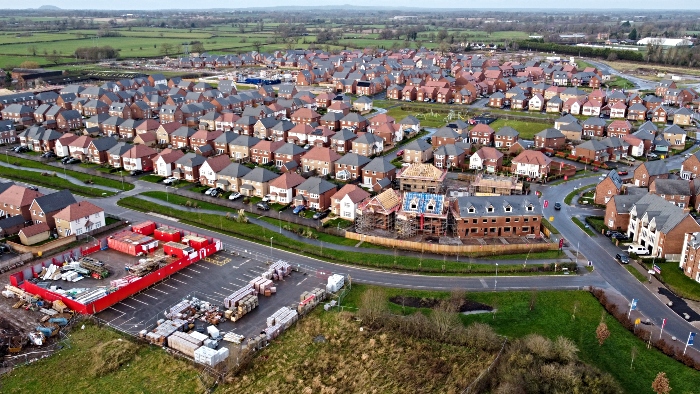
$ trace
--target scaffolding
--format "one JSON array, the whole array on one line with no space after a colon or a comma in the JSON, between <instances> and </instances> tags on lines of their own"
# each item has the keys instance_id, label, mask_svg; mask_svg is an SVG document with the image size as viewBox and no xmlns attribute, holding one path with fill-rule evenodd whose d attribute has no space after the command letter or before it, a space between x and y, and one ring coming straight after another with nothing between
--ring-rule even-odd
<instances>
[{"instance_id":1,"label":"scaffolding","mask_svg":"<svg viewBox=\"0 0 700 394\"><path fill-rule=\"evenodd\" d=\"M388 231L394 230L395 224L396 212L401 208L401 197L399 193L391 188L362 202L358 208L355 223L355 230L359 233L367 233L375 229L387 230Z\"/></svg>"},{"instance_id":2,"label":"scaffolding","mask_svg":"<svg viewBox=\"0 0 700 394\"><path fill-rule=\"evenodd\" d=\"M405 239L414 237L417 233L418 230L416 224L415 215L398 215L395 225L397 236L399 238Z\"/></svg>"},{"instance_id":3,"label":"scaffolding","mask_svg":"<svg viewBox=\"0 0 700 394\"><path fill-rule=\"evenodd\" d=\"M478 174L471 182L469 186L469 191L470 195L479 196L515 195L519 195L523 194L523 183L519 181L516 177L499 176L483 174Z\"/></svg>"}]
</instances>

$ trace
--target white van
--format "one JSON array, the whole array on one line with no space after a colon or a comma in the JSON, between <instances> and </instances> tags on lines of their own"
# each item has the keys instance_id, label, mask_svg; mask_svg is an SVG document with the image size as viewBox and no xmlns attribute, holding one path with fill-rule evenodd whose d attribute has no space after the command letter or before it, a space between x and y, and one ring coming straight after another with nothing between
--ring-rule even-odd
<instances>
[{"instance_id":1,"label":"white van","mask_svg":"<svg viewBox=\"0 0 700 394\"><path fill-rule=\"evenodd\" d=\"M649 254L649 252L647 248L643 246L639 245L636 245L632 244L634 245L629 245L627 253L633 253L639 255L645 255Z\"/></svg>"}]
</instances>

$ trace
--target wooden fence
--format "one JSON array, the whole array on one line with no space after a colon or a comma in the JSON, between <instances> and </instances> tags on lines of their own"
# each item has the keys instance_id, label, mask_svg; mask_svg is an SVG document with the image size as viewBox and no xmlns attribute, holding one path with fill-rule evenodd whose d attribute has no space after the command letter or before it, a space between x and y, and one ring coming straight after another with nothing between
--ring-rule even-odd
<instances>
[{"instance_id":1,"label":"wooden fence","mask_svg":"<svg viewBox=\"0 0 700 394\"><path fill-rule=\"evenodd\" d=\"M366 242L391 248L438 254L448 254L452 255L466 253L472 254L476 256L482 256L498 254L509 254L535 252L540 252L552 250L558 250L558 244L554 243L509 244L483 245L446 245L431 243L409 241L361 234L347 231L345 237L351 239Z\"/></svg>"},{"instance_id":2,"label":"wooden fence","mask_svg":"<svg viewBox=\"0 0 700 394\"><path fill-rule=\"evenodd\" d=\"M72 242L76 241L76 236L68 236L70 237L59 238L53 241L37 246L28 246L13 242L7 240L7 244L14 250L23 253L31 253L35 255L41 255L51 251L55 249L68 244Z\"/></svg>"}]
</instances>

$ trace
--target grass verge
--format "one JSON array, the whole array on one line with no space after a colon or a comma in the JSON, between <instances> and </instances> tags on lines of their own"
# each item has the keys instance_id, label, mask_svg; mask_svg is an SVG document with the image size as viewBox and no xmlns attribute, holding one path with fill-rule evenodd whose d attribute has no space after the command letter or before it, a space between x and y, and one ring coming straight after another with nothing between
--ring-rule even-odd
<instances>
[{"instance_id":1,"label":"grass verge","mask_svg":"<svg viewBox=\"0 0 700 394\"><path fill-rule=\"evenodd\" d=\"M603 230L607 230L607 226L605 224L604 217L600 216L590 216L585 218L585 221L592 227L593 227L598 234L601 234Z\"/></svg>"},{"instance_id":2,"label":"grass verge","mask_svg":"<svg viewBox=\"0 0 700 394\"><path fill-rule=\"evenodd\" d=\"M12 180L26 182L34 185L46 187L58 190L67 189L73 193L87 197L101 197L112 196L116 193L86 186L77 185L65 179L54 176L44 176L37 172L20 170L0 166L0 176Z\"/></svg>"},{"instance_id":3,"label":"grass verge","mask_svg":"<svg viewBox=\"0 0 700 394\"><path fill-rule=\"evenodd\" d=\"M571 205L573 198L585 189L590 188L590 185L585 187L575 189L567 195L564 199L564 203L568 204L566 205Z\"/></svg>"},{"instance_id":4,"label":"grass verge","mask_svg":"<svg viewBox=\"0 0 700 394\"><path fill-rule=\"evenodd\" d=\"M636 279L643 283L647 281L649 279L644 275L635 267L631 264L625 264L624 266L626 270L632 274Z\"/></svg>"},{"instance_id":5,"label":"grass verge","mask_svg":"<svg viewBox=\"0 0 700 394\"><path fill-rule=\"evenodd\" d=\"M571 220L579 227L590 236L594 236L596 234L589 228L587 228L585 224L579 219L575 217L572 217Z\"/></svg>"},{"instance_id":6,"label":"grass verge","mask_svg":"<svg viewBox=\"0 0 700 394\"><path fill-rule=\"evenodd\" d=\"M551 233L556 234L560 234L560 233L548 220L543 218L542 220L542 224L548 229L549 229Z\"/></svg>"},{"instance_id":7,"label":"grass verge","mask_svg":"<svg viewBox=\"0 0 700 394\"><path fill-rule=\"evenodd\" d=\"M84 182L88 181L101 186L108 187L118 190L132 190L135 186L130 183L118 181L84 173L66 169L65 174ZM9 164L14 164L22 167L39 169L58 173L63 172L63 168L53 166L37 161L17 157L13 157Z\"/></svg>"},{"instance_id":8,"label":"grass verge","mask_svg":"<svg viewBox=\"0 0 700 394\"><path fill-rule=\"evenodd\" d=\"M437 260L411 256L400 256L343 251L315 246L310 246L309 243L295 240L250 223L240 223L220 215L201 213L193 214L134 197L126 197L119 200L118 205L143 212L152 212L177 218L183 223L201 227L265 245L269 245L270 237L274 235L273 243L277 248L328 261L382 269L422 273L476 275L488 275L495 274L495 265L489 264L474 264L466 262L458 262L454 260ZM530 275L553 274L554 265L546 264L532 264L525 267L518 265L501 265L498 269L498 275ZM561 263L560 267L567 267L572 271L576 268L575 263ZM502 258L508 258L507 254Z\"/></svg>"},{"instance_id":9,"label":"grass verge","mask_svg":"<svg viewBox=\"0 0 700 394\"><path fill-rule=\"evenodd\" d=\"M216 204L189 198L161 191L149 191L140 193L145 196L157 199L174 204L194 208L224 212L235 212L236 210Z\"/></svg>"},{"instance_id":10,"label":"grass verge","mask_svg":"<svg viewBox=\"0 0 700 394\"><path fill-rule=\"evenodd\" d=\"M665 284L667 285L672 292L680 297L696 301L700 301L700 283L696 282L685 275L683 271L679 268L677 263L670 262L672 263L657 263L661 269L661 274L657 274L656 277Z\"/></svg>"},{"instance_id":11,"label":"grass verge","mask_svg":"<svg viewBox=\"0 0 700 394\"><path fill-rule=\"evenodd\" d=\"M532 334L539 334L554 340L561 335L572 340L579 349L578 355L581 360L611 374L620 383L625 393L649 393L651 384L658 372L665 371L670 380L673 392L686 393L698 392L696 382L700 381L700 373L665 355L655 348L647 349L646 344L623 327L614 317L607 313L592 294L582 291L534 291L528 292L473 292L467 294L467 299L489 305L497 309L496 313L461 315L460 319L466 324L480 322L490 325L497 333L513 338L520 338ZM398 289L384 289L388 298L398 295L421 297L449 298L449 293ZM363 291L370 286L353 284L353 289L343 303L351 307L358 305ZM610 336L601 347L598 343L595 332L602 316L610 332ZM396 313L414 314L416 309L394 305L392 310ZM631 364L631 352L634 347L638 353Z\"/></svg>"},{"instance_id":12,"label":"grass verge","mask_svg":"<svg viewBox=\"0 0 700 394\"><path fill-rule=\"evenodd\" d=\"M154 183L159 183L165 178L157 175L149 174L139 178L139 180Z\"/></svg>"}]
</instances>

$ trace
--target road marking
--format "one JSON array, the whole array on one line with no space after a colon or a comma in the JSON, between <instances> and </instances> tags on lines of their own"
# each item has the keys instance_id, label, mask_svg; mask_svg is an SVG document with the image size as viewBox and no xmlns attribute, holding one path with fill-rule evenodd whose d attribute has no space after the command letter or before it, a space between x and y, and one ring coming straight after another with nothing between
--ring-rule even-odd
<instances>
[{"instance_id":1,"label":"road marking","mask_svg":"<svg viewBox=\"0 0 700 394\"><path fill-rule=\"evenodd\" d=\"M213 292L213 293L223 297L228 297L228 296L217 292Z\"/></svg>"},{"instance_id":2,"label":"road marking","mask_svg":"<svg viewBox=\"0 0 700 394\"><path fill-rule=\"evenodd\" d=\"M132 316L132 317L125 321L119 324L120 325L124 325L135 318L135 316Z\"/></svg>"},{"instance_id":3,"label":"road marking","mask_svg":"<svg viewBox=\"0 0 700 394\"><path fill-rule=\"evenodd\" d=\"M480 281L482 285L484 288L488 288L488 286L485 280L483 279L484 278L480 279Z\"/></svg>"},{"instance_id":4,"label":"road marking","mask_svg":"<svg viewBox=\"0 0 700 394\"><path fill-rule=\"evenodd\" d=\"M191 278L189 279L193 279L194 278L190 276L181 272L178 272L181 274L186 277Z\"/></svg>"},{"instance_id":5,"label":"road marking","mask_svg":"<svg viewBox=\"0 0 700 394\"><path fill-rule=\"evenodd\" d=\"M120 301L122 302L118 303L126 306L132 309L136 309L136 308L125 303L123 302L125 301Z\"/></svg>"},{"instance_id":6,"label":"road marking","mask_svg":"<svg viewBox=\"0 0 700 394\"><path fill-rule=\"evenodd\" d=\"M165 292L156 288L153 288L151 289L167 295L168 293Z\"/></svg>"},{"instance_id":7,"label":"road marking","mask_svg":"<svg viewBox=\"0 0 700 394\"><path fill-rule=\"evenodd\" d=\"M157 300L158 298L155 297L145 293L141 293L141 294L146 296Z\"/></svg>"},{"instance_id":8,"label":"road marking","mask_svg":"<svg viewBox=\"0 0 700 394\"><path fill-rule=\"evenodd\" d=\"M186 268L188 269L195 272L195 273L200 274L201 274L201 272L188 267Z\"/></svg>"},{"instance_id":9,"label":"road marking","mask_svg":"<svg viewBox=\"0 0 700 394\"><path fill-rule=\"evenodd\" d=\"M221 288L227 291L233 292L235 290L231 290L227 288L223 287Z\"/></svg>"},{"instance_id":10,"label":"road marking","mask_svg":"<svg viewBox=\"0 0 700 394\"><path fill-rule=\"evenodd\" d=\"M170 279L171 279L178 282L182 284L186 284L186 283L177 279L171 277Z\"/></svg>"},{"instance_id":11,"label":"road marking","mask_svg":"<svg viewBox=\"0 0 700 394\"><path fill-rule=\"evenodd\" d=\"M138 302L144 305L150 305L142 301L136 299L132 297L130 299L134 301Z\"/></svg>"},{"instance_id":12,"label":"road marking","mask_svg":"<svg viewBox=\"0 0 700 394\"><path fill-rule=\"evenodd\" d=\"M255 277L250 275L243 273L241 275L251 279Z\"/></svg>"},{"instance_id":13,"label":"road marking","mask_svg":"<svg viewBox=\"0 0 700 394\"><path fill-rule=\"evenodd\" d=\"M177 290L177 288L166 283L161 283L164 285L173 289Z\"/></svg>"},{"instance_id":14,"label":"road marking","mask_svg":"<svg viewBox=\"0 0 700 394\"><path fill-rule=\"evenodd\" d=\"M301 285L304 281L308 279L308 277L306 277L298 283L297 282L297 286Z\"/></svg>"}]
</instances>

